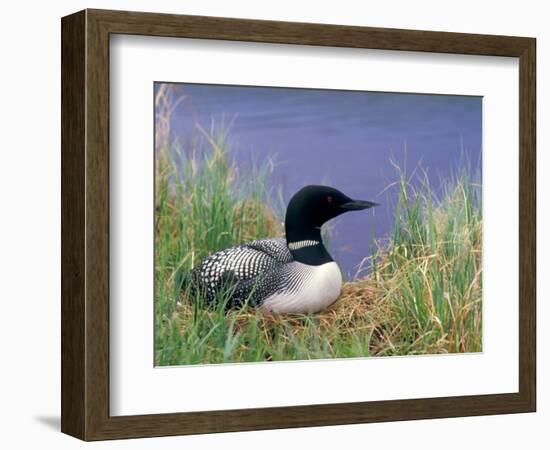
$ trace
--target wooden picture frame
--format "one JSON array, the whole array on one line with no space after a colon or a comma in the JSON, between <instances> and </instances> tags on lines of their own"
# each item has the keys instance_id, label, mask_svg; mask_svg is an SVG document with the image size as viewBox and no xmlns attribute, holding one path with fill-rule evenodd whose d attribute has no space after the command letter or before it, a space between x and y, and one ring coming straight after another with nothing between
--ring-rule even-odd
<instances>
[{"instance_id":1,"label":"wooden picture frame","mask_svg":"<svg viewBox=\"0 0 550 450\"><path fill-rule=\"evenodd\" d=\"M63 432L85 440L128 438L315 426L525 412L536 411L536 334L535 330L536 270L536 143L535 106L536 42L534 38L498 36L344 26L99 10L86 10L62 18L62 361L62 408L61 427ZM124 416L109 416L109 38L110 34L127 34L289 44L513 57L519 58L520 101L518 106L520 130L519 151L520 182L519 205L519 391L514 393L264 408L252 409Z\"/></svg>"}]
</instances>

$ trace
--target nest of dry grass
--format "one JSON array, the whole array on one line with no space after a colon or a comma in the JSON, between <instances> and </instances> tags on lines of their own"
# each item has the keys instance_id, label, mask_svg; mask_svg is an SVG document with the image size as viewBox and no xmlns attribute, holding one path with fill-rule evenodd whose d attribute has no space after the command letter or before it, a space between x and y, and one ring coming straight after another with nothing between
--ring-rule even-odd
<instances>
[{"instance_id":1,"label":"nest of dry grass","mask_svg":"<svg viewBox=\"0 0 550 450\"><path fill-rule=\"evenodd\" d=\"M270 314L251 307L227 312L226 320L234 322L233 333L248 333L251 327L255 327L266 342L266 347L273 346L274 336L278 339L299 340L304 336L314 333L324 338L329 347L337 342L353 339L360 335L371 341L368 354L372 356L381 351L384 346L380 344L381 328L385 327L383 317L388 317L388 305L381 302L380 289L376 287L376 282L371 275L359 280L344 283L341 294L337 301L327 309L316 314L310 315ZM181 294L176 313L181 327L181 334L185 333L192 322L194 311L193 305ZM204 311L200 313L210 315L215 323L216 311ZM266 353L265 360L273 360L270 354Z\"/></svg>"}]
</instances>

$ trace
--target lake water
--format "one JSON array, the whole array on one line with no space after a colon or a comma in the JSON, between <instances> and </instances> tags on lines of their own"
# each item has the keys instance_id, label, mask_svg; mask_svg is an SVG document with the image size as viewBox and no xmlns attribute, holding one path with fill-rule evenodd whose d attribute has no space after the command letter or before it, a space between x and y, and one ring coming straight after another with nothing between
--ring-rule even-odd
<instances>
[{"instance_id":1,"label":"lake water","mask_svg":"<svg viewBox=\"0 0 550 450\"><path fill-rule=\"evenodd\" d=\"M410 173L419 164L427 173L432 187L437 191L440 181L451 174L462 153L477 168L481 157L482 121L482 97L300 89L181 84L174 86L178 95L186 95L185 99L172 114L172 133L183 142L196 132L197 122L208 130L212 121L230 123L230 150L239 165L250 166L252 160L259 164L272 158L277 162L270 177L272 186L281 186L286 203L299 188L309 184L325 184L333 186L353 198L375 201L382 205L372 210L348 213L332 221L329 250L341 266L346 278L352 278L363 258L370 256L372 228L377 241L391 234L396 200L395 190L385 188L399 177L391 162L392 158Z\"/></svg>"}]
</instances>

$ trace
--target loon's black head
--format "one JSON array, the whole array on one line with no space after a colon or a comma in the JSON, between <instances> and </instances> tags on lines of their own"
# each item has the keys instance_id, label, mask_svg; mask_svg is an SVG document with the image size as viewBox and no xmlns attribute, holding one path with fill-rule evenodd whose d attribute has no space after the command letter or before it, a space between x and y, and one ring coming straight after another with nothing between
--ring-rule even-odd
<instances>
[{"instance_id":1,"label":"loon's black head","mask_svg":"<svg viewBox=\"0 0 550 450\"><path fill-rule=\"evenodd\" d=\"M376 203L363 200L356 200L352 199L340 191L332 187L317 185L309 185L299 190L291 199L287 208L285 220L285 227L287 242L292 252L294 243L301 242L307 242L312 241L321 243L320 232L320 228L325 222L346 212L367 209L378 205Z\"/></svg>"}]
</instances>

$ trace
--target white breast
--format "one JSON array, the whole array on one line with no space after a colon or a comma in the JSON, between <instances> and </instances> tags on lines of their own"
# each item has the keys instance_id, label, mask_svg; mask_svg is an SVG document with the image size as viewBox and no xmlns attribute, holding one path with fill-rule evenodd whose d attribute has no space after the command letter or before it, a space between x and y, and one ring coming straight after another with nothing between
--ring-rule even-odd
<instances>
[{"instance_id":1,"label":"white breast","mask_svg":"<svg viewBox=\"0 0 550 450\"><path fill-rule=\"evenodd\" d=\"M290 263L293 276L298 277L300 281L296 284L296 288L289 292L281 293L277 293L267 298L262 304L262 309L275 313L312 313L317 312L329 306L339 297L342 286L342 278L340 270L335 262L326 263L319 266L308 265L298 262Z\"/></svg>"}]
</instances>

